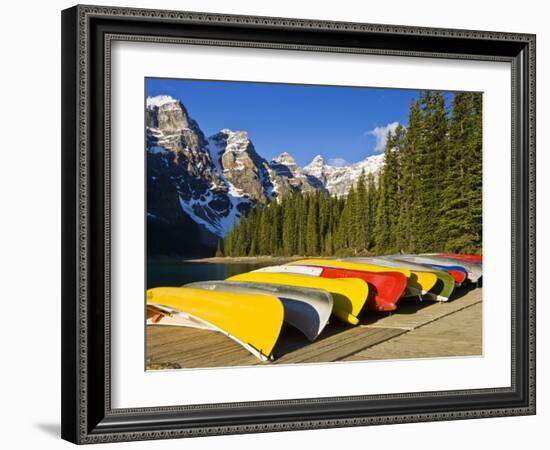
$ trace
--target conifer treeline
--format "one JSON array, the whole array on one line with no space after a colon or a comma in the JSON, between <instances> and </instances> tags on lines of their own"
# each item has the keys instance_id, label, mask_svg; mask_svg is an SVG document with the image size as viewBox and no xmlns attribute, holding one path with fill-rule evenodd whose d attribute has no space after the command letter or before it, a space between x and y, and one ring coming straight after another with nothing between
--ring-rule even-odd
<instances>
[{"instance_id":1,"label":"conifer treeline","mask_svg":"<svg viewBox=\"0 0 550 450\"><path fill-rule=\"evenodd\" d=\"M257 207L232 228L224 240L223 253L227 256L290 255L348 255L393 253L400 251L415 253L424 252L456 252L475 253L481 251L482 235L482 98L480 93L455 93L449 114L447 110L444 96L438 92L424 91L411 103L407 129L400 125L388 137L385 149L385 164L377 180L370 174L361 176L346 198L337 198L321 193L306 195L299 193L289 195L264 207Z\"/></svg>"}]
</instances>

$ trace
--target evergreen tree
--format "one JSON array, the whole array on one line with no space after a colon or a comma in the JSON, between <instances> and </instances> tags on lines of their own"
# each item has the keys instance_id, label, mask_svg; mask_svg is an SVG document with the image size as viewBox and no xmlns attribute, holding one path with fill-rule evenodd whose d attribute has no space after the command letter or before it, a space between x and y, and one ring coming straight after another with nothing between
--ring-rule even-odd
<instances>
[{"instance_id":1,"label":"evergreen tree","mask_svg":"<svg viewBox=\"0 0 550 450\"><path fill-rule=\"evenodd\" d=\"M457 93L454 98L449 133L449 140L447 160L447 168L445 180L441 213L441 233L446 236L445 250L452 252L474 252L479 251L481 244L481 203L482 199L481 172L482 165L481 146L481 110L480 103L481 95L472 93Z\"/></svg>"},{"instance_id":2,"label":"evergreen tree","mask_svg":"<svg viewBox=\"0 0 550 450\"><path fill-rule=\"evenodd\" d=\"M283 200L282 204L284 217L283 222L282 234L283 248L283 254L289 256L297 254L296 223L296 207L297 203L295 194Z\"/></svg>"},{"instance_id":3,"label":"evergreen tree","mask_svg":"<svg viewBox=\"0 0 550 450\"><path fill-rule=\"evenodd\" d=\"M281 253L281 236L282 228L280 207L278 202L273 202L268 206L271 211L270 234L270 244L269 246L270 250L270 254L277 255Z\"/></svg>"},{"instance_id":4,"label":"evergreen tree","mask_svg":"<svg viewBox=\"0 0 550 450\"><path fill-rule=\"evenodd\" d=\"M347 197L342 200L342 207L339 219L335 240L335 252L338 254L347 255L352 254L353 250L351 246L350 237L352 227L353 215L352 206L355 202L355 190L353 186L349 192Z\"/></svg>"},{"instance_id":5,"label":"evergreen tree","mask_svg":"<svg viewBox=\"0 0 550 450\"><path fill-rule=\"evenodd\" d=\"M418 191L418 210L416 226L417 230L417 251L422 252L440 251L442 236L439 226L446 156L448 121L443 94L425 91L419 95L423 113L422 144L420 148L417 168L419 175L421 187Z\"/></svg>"},{"instance_id":6,"label":"evergreen tree","mask_svg":"<svg viewBox=\"0 0 550 450\"><path fill-rule=\"evenodd\" d=\"M375 236L374 232L378 199L378 191L375 180L374 175L370 172L367 178L367 195L365 212L366 210L366 221L365 232L367 240L366 245L366 250L372 251L375 245Z\"/></svg>"},{"instance_id":7,"label":"evergreen tree","mask_svg":"<svg viewBox=\"0 0 550 450\"><path fill-rule=\"evenodd\" d=\"M356 235L356 242L357 250L362 253L366 252L368 248L368 233L367 229L368 223L368 197L365 174L363 170L357 182L356 201L357 210L356 213L356 218L357 224L355 229Z\"/></svg>"},{"instance_id":8,"label":"evergreen tree","mask_svg":"<svg viewBox=\"0 0 550 450\"><path fill-rule=\"evenodd\" d=\"M321 253L324 253L325 245L325 239L328 233L330 224L330 205L329 201L326 196L322 192L318 192L316 198L318 206L318 224L319 246Z\"/></svg>"},{"instance_id":9,"label":"evergreen tree","mask_svg":"<svg viewBox=\"0 0 550 450\"><path fill-rule=\"evenodd\" d=\"M398 168L397 149L395 146L395 137L389 131L385 148L385 163L380 176L380 188L376 214L374 233L376 237L376 250L380 253L386 253L395 251L396 240L395 235L398 216Z\"/></svg>"},{"instance_id":10,"label":"evergreen tree","mask_svg":"<svg viewBox=\"0 0 550 450\"><path fill-rule=\"evenodd\" d=\"M307 199L301 196L296 197L298 201L297 208L297 232L298 240L297 245L298 255L306 255L307 251L306 246L306 232L307 224L308 204Z\"/></svg>"},{"instance_id":11,"label":"evergreen tree","mask_svg":"<svg viewBox=\"0 0 550 450\"><path fill-rule=\"evenodd\" d=\"M334 245L333 241L332 232L329 230L326 235L324 241L323 254L329 256L334 255Z\"/></svg>"},{"instance_id":12,"label":"evergreen tree","mask_svg":"<svg viewBox=\"0 0 550 450\"><path fill-rule=\"evenodd\" d=\"M422 213L417 196L420 190L419 157L422 151L423 139L422 135L423 121L421 107L418 101L415 100L411 102L409 114L409 123L406 134L401 160L401 199L399 209L399 214L397 232L397 249L407 252L415 252L418 233L417 215Z\"/></svg>"},{"instance_id":13,"label":"evergreen tree","mask_svg":"<svg viewBox=\"0 0 550 450\"><path fill-rule=\"evenodd\" d=\"M310 195L308 199L308 208L306 230L306 249L307 255L317 255L319 252L318 220L318 211L316 199L315 195Z\"/></svg>"},{"instance_id":14,"label":"evergreen tree","mask_svg":"<svg viewBox=\"0 0 550 450\"><path fill-rule=\"evenodd\" d=\"M464 247L464 251L481 254L482 248L482 205L483 201L482 180L483 166L482 147L483 139L482 94L478 92L471 93L473 106L472 116L473 130L472 142L469 148L467 163L469 168L468 173L468 180L467 187L469 194L469 231L472 236L472 240L469 245Z\"/></svg>"},{"instance_id":15,"label":"evergreen tree","mask_svg":"<svg viewBox=\"0 0 550 450\"><path fill-rule=\"evenodd\" d=\"M222 250L221 241L222 240L218 239L217 244L217 248L215 256L218 257L223 257L224 255L223 251Z\"/></svg>"}]
</instances>

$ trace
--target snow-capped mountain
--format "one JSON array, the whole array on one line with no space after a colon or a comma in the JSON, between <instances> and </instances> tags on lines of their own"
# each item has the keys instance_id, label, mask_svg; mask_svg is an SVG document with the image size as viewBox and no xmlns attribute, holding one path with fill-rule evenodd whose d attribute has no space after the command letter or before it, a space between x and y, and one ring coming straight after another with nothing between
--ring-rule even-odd
<instances>
[{"instance_id":1,"label":"snow-capped mountain","mask_svg":"<svg viewBox=\"0 0 550 450\"><path fill-rule=\"evenodd\" d=\"M384 154L370 156L354 164L342 166L336 166L327 164L322 156L318 155L307 165L303 169L304 173L319 180L330 194L341 197L346 196L352 186L355 186L362 172L364 172L365 176L371 173L377 177L384 164Z\"/></svg>"},{"instance_id":2,"label":"snow-capped mountain","mask_svg":"<svg viewBox=\"0 0 550 450\"><path fill-rule=\"evenodd\" d=\"M305 173L288 152L284 152L272 159L269 165L272 182L274 186L274 191L280 198L292 192L302 192L306 193L313 192L317 190L325 190L324 185L316 178Z\"/></svg>"},{"instance_id":3,"label":"snow-capped mountain","mask_svg":"<svg viewBox=\"0 0 550 450\"><path fill-rule=\"evenodd\" d=\"M242 195L246 195L255 202L266 203L272 199L273 184L270 178L267 161L257 153L246 131L232 131L228 129L224 129L209 138L209 147L217 170L221 177L225 179L226 183L233 186Z\"/></svg>"},{"instance_id":4,"label":"snow-capped mountain","mask_svg":"<svg viewBox=\"0 0 550 450\"><path fill-rule=\"evenodd\" d=\"M189 218L202 229L204 243L217 243L216 237L223 237L244 212L254 205L254 201L268 201L265 191L270 187L262 182L267 178L267 170L253 165L262 163L251 145L242 133L222 132L208 140L195 122L190 116L182 103L168 96L147 98L147 130L148 216L152 222L177 225ZM214 145L214 152L209 148Z\"/></svg>"},{"instance_id":5,"label":"snow-capped mountain","mask_svg":"<svg viewBox=\"0 0 550 450\"><path fill-rule=\"evenodd\" d=\"M205 253L205 247L214 247L219 239L224 237L241 216L256 205L281 198L292 192L312 192L320 190L337 195L345 195L351 186L356 182L362 171L376 173L383 164L383 155L372 157L348 167L337 167L326 164L320 155L304 168L300 167L289 153L283 152L269 163L257 152L247 132L223 129L207 139L196 121L192 119L182 102L169 96L162 95L146 99L148 251L152 254L165 254L176 253L189 255Z\"/></svg>"}]
</instances>

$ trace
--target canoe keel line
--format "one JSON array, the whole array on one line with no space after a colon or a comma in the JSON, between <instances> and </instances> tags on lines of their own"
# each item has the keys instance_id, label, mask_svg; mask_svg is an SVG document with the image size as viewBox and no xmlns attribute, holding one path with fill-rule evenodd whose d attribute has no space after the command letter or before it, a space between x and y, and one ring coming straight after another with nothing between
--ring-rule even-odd
<instances>
[{"instance_id":1,"label":"canoe keel line","mask_svg":"<svg viewBox=\"0 0 550 450\"><path fill-rule=\"evenodd\" d=\"M168 325L192 326L196 324L195 328L210 329L226 335L241 345L261 360L266 360L270 359L282 327L284 312L282 303L277 297L265 294L239 294L190 288L176 288L165 287L149 289L147 293L147 305L162 312L171 312L165 320ZM155 323L162 323L162 318Z\"/></svg>"}]
</instances>

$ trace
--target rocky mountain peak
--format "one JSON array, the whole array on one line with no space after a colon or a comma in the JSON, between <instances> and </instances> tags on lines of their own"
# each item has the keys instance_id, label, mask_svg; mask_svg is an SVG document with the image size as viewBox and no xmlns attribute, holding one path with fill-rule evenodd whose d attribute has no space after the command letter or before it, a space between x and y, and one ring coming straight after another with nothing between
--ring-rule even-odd
<instances>
[{"instance_id":1,"label":"rocky mountain peak","mask_svg":"<svg viewBox=\"0 0 550 450\"><path fill-rule=\"evenodd\" d=\"M264 203L271 200L273 187L269 175L267 161L257 153L246 131L233 131L229 129L224 129L209 138L210 147L217 166L227 180L238 190L245 193L254 201Z\"/></svg>"},{"instance_id":2,"label":"rocky mountain peak","mask_svg":"<svg viewBox=\"0 0 550 450\"><path fill-rule=\"evenodd\" d=\"M320 155L316 155L312 160L306 167L324 166L325 164L325 159Z\"/></svg>"},{"instance_id":3,"label":"rocky mountain peak","mask_svg":"<svg viewBox=\"0 0 550 450\"><path fill-rule=\"evenodd\" d=\"M293 192L301 192L306 193L313 192L318 190L325 191L324 187L321 182L314 177L305 174L302 168L297 164L295 159L286 151L273 158L269 166L270 170L270 174L274 185L274 190L278 196L282 197Z\"/></svg>"},{"instance_id":4,"label":"rocky mountain peak","mask_svg":"<svg viewBox=\"0 0 550 450\"><path fill-rule=\"evenodd\" d=\"M146 104L147 108L151 109L163 107L177 107L180 102L172 97L168 95L157 95L159 96L147 97Z\"/></svg>"},{"instance_id":5,"label":"rocky mountain peak","mask_svg":"<svg viewBox=\"0 0 550 450\"><path fill-rule=\"evenodd\" d=\"M282 153L273 158L271 162L272 165L275 164L283 165L293 169L297 168L298 166L295 159L287 152L282 152Z\"/></svg>"},{"instance_id":6,"label":"rocky mountain peak","mask_svg":"<svg viewBox=\"0 0 550 450\"><path fill-rule=\"evenodd\" d=\"M147 97L146 120L148 127L162 130L165 134L172 133L189 128L191 125L189 116L186 109L180 101L166 95L162 95L154 97Z\"/></svg>"}]
</instances>

